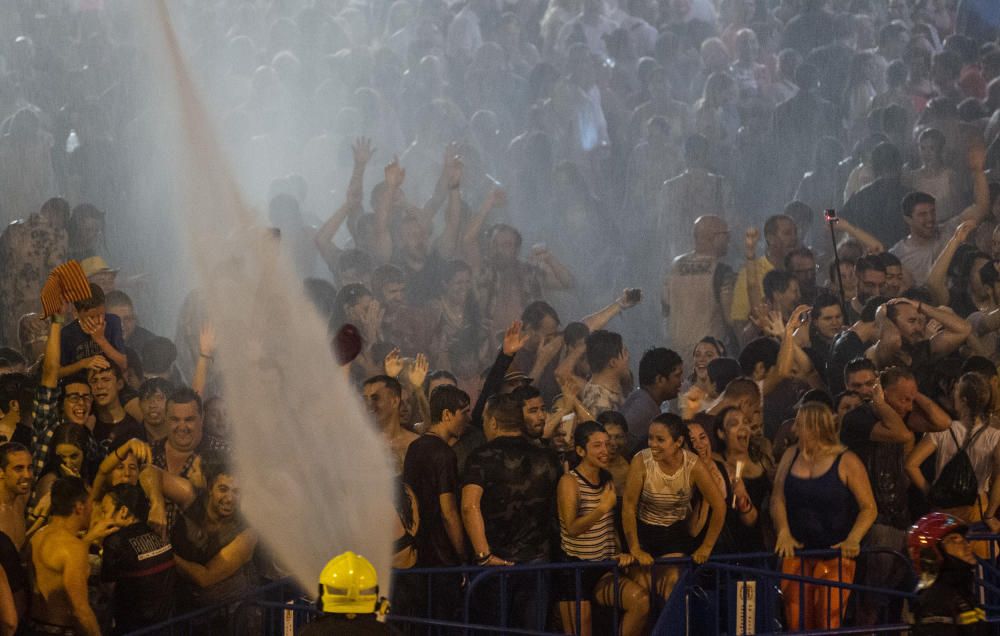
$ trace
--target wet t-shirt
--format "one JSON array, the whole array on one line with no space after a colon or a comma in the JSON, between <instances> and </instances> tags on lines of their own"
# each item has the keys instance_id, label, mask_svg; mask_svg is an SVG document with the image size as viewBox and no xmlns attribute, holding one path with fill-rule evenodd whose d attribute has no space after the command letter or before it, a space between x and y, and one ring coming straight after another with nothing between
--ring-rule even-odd
<instances>
[{"instance_id":1,"label":"wet t-shirt","mask_svg":"<svg viewBox=\"0 0 1000 636\"><path fill-rule=\"evenodd\" d=\"M552 451L535 445L522 436L497 438L473 452L466 461L463 485L479 485L483 490L480 506L490 550L500 558L517 562L549 558L550 539L554 535L556 488L562 469L557 457Z\"/></svg>"},{"instance_id":2,"label":"wet t-shirt","mask_svg":"<svg viewBox=\"0 0 1000 636\"><path fill-rule=\"evenodd\" d=\"M112 603L115 620L114 634L125 633L167 620L173 612L176 578L172 547L144 523L139 522L122 529L106 538L104 544L101 572L101 581L116 584Z\"/></svg>"},{"instance_id":3,"label":"wet t-shirt","mask_svg":"<svg viewBox=\"0 0 1000 636\"><path fill-rule=\"evenodd\" d=\"M904 471L904 449L902 444L871 441L871 431L880 419L867 402L844 415L841 431L841 440L851 450L857 454L866 467L871 484L878 512L876 523L887 525L900 529L908 528L910 522L907 496L908 480Z\"/></svg>"}]
</instances>

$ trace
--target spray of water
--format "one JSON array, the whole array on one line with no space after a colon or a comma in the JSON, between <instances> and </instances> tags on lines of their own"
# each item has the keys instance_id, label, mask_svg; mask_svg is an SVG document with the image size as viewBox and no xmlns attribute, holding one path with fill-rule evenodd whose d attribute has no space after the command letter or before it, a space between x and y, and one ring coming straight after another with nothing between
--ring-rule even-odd
<instances>
[{"instance_id":1,"label":"spray of water","mask_svg":"<svg viewBox=\"0 0 1000 636\"><path fill-rule=\"evenodd\" d=\"M218 336L218 364L233 425L234 459L242 487L244 513L265 544L306 590L313 590L319 571L330 557L349 548L371 559L385 585L389 580L392 508L392 474L386 448L328 350L325 324L305 299L299 280L272 234L256 225L256 218L246 205L215 134L211 120L189 72L165 0L145 4L137 16L145 30L157 88L159 128L169 133L157 141L158 156L149 158L157 170L166 170L172 184L176 219L187 247L181 269L190 269L205 301L204 311L215 325Z\"/></svg>"}]
</instances>

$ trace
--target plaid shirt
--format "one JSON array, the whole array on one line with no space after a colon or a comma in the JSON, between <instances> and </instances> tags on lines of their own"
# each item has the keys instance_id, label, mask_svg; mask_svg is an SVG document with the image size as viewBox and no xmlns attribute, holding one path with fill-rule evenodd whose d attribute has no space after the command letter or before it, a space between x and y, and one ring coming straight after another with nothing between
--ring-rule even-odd
<instances>
[{"instance_id":1,"label":"plaid shirt","mask_svg":"<svg viewBox=\"0 0 1000 636\"><path fill-rule=\"evenodd\" d=\"M55 430L64 422L61 412L60 403L61 389L39 386L36 391L33 407L33 418L32 441L33 453L32 462L34 475L36 479L40 477L45 468ZM106 451L92 436L88 436L88 447L86 451L88 459L93 462L102 462ZM34 506L37 502L37 497L33 489L28 509Z\"/></svg>"}]
</instances>

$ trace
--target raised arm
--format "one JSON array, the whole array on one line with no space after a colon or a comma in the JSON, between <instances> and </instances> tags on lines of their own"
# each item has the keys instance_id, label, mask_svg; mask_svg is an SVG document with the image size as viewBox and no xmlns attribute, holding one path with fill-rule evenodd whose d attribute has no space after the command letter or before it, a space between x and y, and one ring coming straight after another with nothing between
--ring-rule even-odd
<instances>
[{"instance_id":1,"label":"raised arm","mask_svg":"<svg viewBox=\"0 0 1000 636\"><path fill-rule=\"evenodd\" d=\"M384 168L384 174L386 187L376 204L375 211L375 246L376 256L379 261L385 263L391 259L392 255L393 245L390 228L390 224L393 202L398 195L405 178L405 170L400 166L397 156Z\"/></svg>"},{"instance_id":2,"label":"raised arm","mask_svg":"<svg viewBox=\"0 0 1000 636\"><path fill-rule=\"evenodd\" d=\"M479 245L479 239L484 223L493 209L506 207L507 202L506 193L498 188L493 188L484 200L480 208L466 224L461 236L460 245L464 259L474 271L478 272L482 261L482 257Z\"/></svg>"},{"instance_id":3,"label":"raised arm","mask_svg":"<svg viewBox=\"0 0 1000 636\"><path fill-rule=\"evenodd\" d=\"M921 303L918 303L918 311L924 314L927 318L935 320L942 325L943 329L930 338L931 353L939 356L944 356L958 349L973 331L970 323L953 312L940 307L935 307Z\"/></svg>"},{"instance_id":4,"label":"raised arm","mask_svg":"<svg viewBox=\"0 0 1000 636\"><path fill-rule=\"evenodd\" d=\"M873 428L871 434L871 441L889 443L900 443L906 445L912 444L914 440L913 432L908 428L903 420L895 410L887 404L881 384L877 383L874 388L872 398L872 407L879 420Z\"/></svg>"},{"instance_id":5,"label":"raised arm","mask_svg":"<svg viewBox=\"0 0 1000 636\"><path fill-rule=\"evenodd\" d=\"M885 252L885 247L879 240L869 233L864 230L853 225L846 219L842 217L838 217L836 223L836 229L846 234L850 237L858 241L864 247L866 254L879 254Z\"/></svg>"},{"instance_id":6,"label":"raised arm","mask_svg":"<svg viewBox=\"0 0 1000 636\"><path fill-rule=\"evenodd\" d=\"M359 215L363 210L364 172L367 164L375 153L369 138L360 137L352 144L353 158L353 168L346 195L345 202L335 212L320 228L314 236L314 242L321 256L332 272L336 271L340 256L343 251L335 245L334 238L346 219L351 216Z\"/></svg>"},{"instance_id":7,"label":"raised arm","mask_svg":"<svg viewBox=\"0 0 1000 636\"><path fill-rule=\"evenodd\" d=\"M216 335L214 327L212 323L206 322L201 326L199 337L199 356L192 379L191 387L203 400L205 397L205 390L210 366L213 362L216 349Z\"/></svg>"},{"instance_id":8,"label":"raised arm","mask_svg":"<svg viewBox=\"0 0 1000 636\"><path fill-rule=\"evenodd\" d=\"M947 277L949 268L959 246L966 242L969 235L976 227L976 221L963 221L957 228L933 264L928 276L926 284L933 297L935 303L939 305L947 305L950 300L950 294L947 287Z\"/></svg>"},{"instance_id":9,"label":"raised arm","mask_svg":"<svg viewBox=\"0 0 1000 636\"><path fill-rule=\"evenodd\" d=\"M989 213L989 183L984 171L985 165L985 149L982 144L977 142L970 146L968 154L968 166L973 178L974 202L961 213L960 217L961 221L973 221L977 224L985 220Z\"/></svg>"},{"instance_id":10,"label":"raised arm","mask_svg":"<svg viewBox=\"0 0 1000 636\"><path fill-rule=\"evenodd\" d=\"M443 258L450 259L458 252L462 210L461 185L464 168L461 158L456 155L446 159L445 171L447 187L447 202L445 216L445 226L436 244L437 253Z\"/></svg>"},{"instance_id":11,"label":"raised arm","mask_svg":"<svg viewBox=\"0 0 1000 636\"><path fill-rule=\"evenodd\" d=\"M610 320L626 309L633 307L641 301L630 299L632 289L625 289L620 297L616 300L598 311L583 318L582 321L591 331L602 329L610 322Z\"/></svg>"}]
</instances>

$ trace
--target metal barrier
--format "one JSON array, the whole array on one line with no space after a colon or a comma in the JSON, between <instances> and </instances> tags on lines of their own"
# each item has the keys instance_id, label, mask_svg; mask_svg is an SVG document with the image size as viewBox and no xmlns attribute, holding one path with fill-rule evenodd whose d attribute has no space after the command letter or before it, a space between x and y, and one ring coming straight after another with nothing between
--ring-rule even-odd
<instances>
[{"instance_id":1,"label":"metal barrier","mask_svg":"<svg viewBox=\"0 0 1000 636\"><path fill-rule=\"evenodd\" d=\"M658 559L656 565L679 568L680 574L672 593L665 600L652 593L650 621L656 618L651 630L652 636L678 636L692 633L717 634L809 633L816 634L882 633L907 629L900 623L853 627L842 625L840 619L847 608L848 597L865 592L885 595L902 601L916 597L912 591L877 588L862 584L845 575L845 567L836 550L798 551L798 567L782 571L780 558L771 553L721 555L696 568L689 558ZM386 619L404 631L419 635L500 633L530 636L547 636L553 634L546 619L554 602L549 597L552 575L559 573L574 581L576 624L581 624L581 603L591 591L583 589L584 572L603 569L615 576L615 603L607 609L592 608L595 621L603 611L604 626L595 626L593 633L619 636L621 613L617 581L625 575L612 560L607 562L539 563L494 568L470 567L412 569L395 571L394 594L410 592L409 605L397 605ZM280 580L262 587L235 601L180 615L159 625L131 633L135 635L254 634L292 636L319 612L291 580ZM995 558L983 560L979 584L991 622L1000 622L1000 575ZM811 594L827 612L810 622L805 604L800 602L797 615L788 615L788 595L796 590L801 601ZM811 576L806 564L820 560L836 562L838 576L832 578ZM456 583L459 589L442 600L435 597L442 581ZM910 560L899 553L883 550L863 550L862 555L888 551L907 569ZM970 539L1000 541L1000 535L970 535ZM657 589L656 575L660 568L655 568L651 589ZM530 610L532 605L539 610L532 616Z\"/></svg>"}]
</instances>

